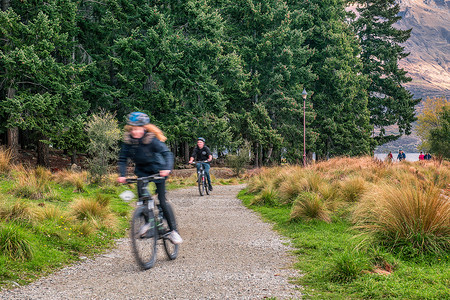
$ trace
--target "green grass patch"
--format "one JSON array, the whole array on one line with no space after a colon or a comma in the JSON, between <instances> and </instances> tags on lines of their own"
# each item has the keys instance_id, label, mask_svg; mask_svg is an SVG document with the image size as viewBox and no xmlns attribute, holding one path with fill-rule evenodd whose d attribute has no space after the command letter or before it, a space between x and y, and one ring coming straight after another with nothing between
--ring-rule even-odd
<instances>
[{"instance_id":1,"label":"green grass patch","mask_svg":"<svg viewBox=\"0 0 450 300\"><path fill-rule=\"evenodd\" d=\"M238 196L246 206L260 213L264 219L274 223L274 228L282 234L290 239L295 249L294 254L297 259L294 266L303 275L295 279L295 283L305 287L305 299L450 299L450 258L446 255L425 257L421 260L408 260L404 256L392 253L386 249L374 247L368 243L363 242L363 238L350 222L341 218L334 218L330 223L318 220L305 221L290 219L291 205L252 205L255 196L243 189Z\"/></svg>"},{"instance_id":2,"label":"green grass patch","mask_svg":"<svg viewBox=\"0 0 450 300\"><path fill-rule=\"evenodd\" d=\"M53 197L28 197L24 194L18 197L15 177L11 176L0 180L0 290L29 283L44 275L52 272L78 260L84 256L88 257L102 252L114 246L116 239L126 236L132 206L121 200L118 195L128 187L114 185L102 186L91 184L84 185L83 189L71 184L62 184L52 179L46 182L48 189L52 191Z\"/></svg>"}]
</instances>

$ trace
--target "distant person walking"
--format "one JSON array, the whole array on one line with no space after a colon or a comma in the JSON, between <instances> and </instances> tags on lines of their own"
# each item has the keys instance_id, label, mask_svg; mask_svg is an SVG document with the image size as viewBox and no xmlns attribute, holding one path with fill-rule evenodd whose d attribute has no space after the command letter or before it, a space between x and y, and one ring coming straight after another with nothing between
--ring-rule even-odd
<instances>
[{"instance_id":1,"label":"distant person walking","mask_svg":"<svg viewBox=\"0 0 450 300\"><path fill-rule=\"evenodd\" d=\"M431 160L432 157L431 157L430 153L427 152L424 157L425 160Z\"/></svg>"},{"instance_id":2,"label":"distant person walking","mask_svg":"<svg viewBox=\"0 0 450 300\"><path fill-rule=\"evenodd\" d=\"M397 159L400 161L406 160L406 154L401 150L400 149L397 157Z\"/></svg>"},{"instance_id":3,"label":"distant person walking","mask_svg":"<svg viewBox=\"0 0 450 300\"><path fill-rule=\"evenodd\" d=\"M419 161L421 161L425 160L425 157L423 153L424 152L420 152L419 157Z\"/></svg>"},{"instance_id":4,"label":"distant person walking","mask_svg":"<svg viewBox=\"0 0 450 300\"><path fill-rule=\"evenodd\" d=\"M388 162L392 162L393 160L393 155L391 151L390 151L387 156L387 158Z\"/></svg>"}]
</instances>

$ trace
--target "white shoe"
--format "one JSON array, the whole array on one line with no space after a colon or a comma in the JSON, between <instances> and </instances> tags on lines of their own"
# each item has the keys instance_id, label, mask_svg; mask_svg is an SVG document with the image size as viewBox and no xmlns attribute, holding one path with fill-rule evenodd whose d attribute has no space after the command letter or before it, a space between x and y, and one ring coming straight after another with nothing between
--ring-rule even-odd
<instances>
[{"instance_id":1,"label":"white shoe","mask_svg":"<svg viewBox=\"0 0 450 300\"><path fill-rule=\"evenodd\" d=\"M170 232L168 237L170 241L174 244L180 244L184 241L183 240L179 234L178 235L177 231L174 230Z\"/></svg>"},{"instance_id":2,"label":"white shoe","mask_svg":"<svg viewBox=\"0 0 450 300\"><path fill-rule=\"evenodd\" d=\"M140 230L138 234L138 236L143 237L146 235L147 231L151 228L151 224L149 223L147 223L143 225Z\"/></svg>"}]
</instances>

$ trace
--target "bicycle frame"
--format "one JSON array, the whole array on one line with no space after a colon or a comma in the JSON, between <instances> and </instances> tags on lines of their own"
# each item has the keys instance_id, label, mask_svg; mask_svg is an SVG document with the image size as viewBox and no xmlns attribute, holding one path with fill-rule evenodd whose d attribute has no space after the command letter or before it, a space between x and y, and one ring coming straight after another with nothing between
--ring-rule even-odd
<instances>
[{"instance_id":1,"label":"bicycle frame","mask_svg":"<svg viewBox=\"0 0 450 300\"><path fill-rule=\"evenodd\" d=\"M140 267L145 270L153 267L156 259L156 252L157 240L162 239L166 253L171 261L176 258L178 253L178 245L173 245L169 238L170 230L164 222L165 220L160 203L156 203L158 213L155 212L155 203L148 188L148 183L165 178L158 175L150 175L152 176L138 178L126 179L127 184L133 183L137 183L138 196L137 207L135 210L131 221L130 236L132 248L135 258ZM145 221L145 224L153 224L145 231L137 234L139 227L142 229L141 225L135 225L139 224L139 220ZM148 251L152 255L150 256L146 255ZM149 245L147 241L152 241Z\"/></svg>"},{"instance_id":2,"label":"bicycle frame","mask_svg":"<svg viewBox=\"0 0 450 300\"><path fill-rule=\"evenodd\" d=\"M197 180L199 189L200 196L203 196L204 192L209 195L209 192L206 180L206 176L205 171L203 164L204 163L208 162L206 161L196 161L192 163L196 165L199 164L200 164L199 169L197 174L198 176Z\"/></svg>"}]
</instances>

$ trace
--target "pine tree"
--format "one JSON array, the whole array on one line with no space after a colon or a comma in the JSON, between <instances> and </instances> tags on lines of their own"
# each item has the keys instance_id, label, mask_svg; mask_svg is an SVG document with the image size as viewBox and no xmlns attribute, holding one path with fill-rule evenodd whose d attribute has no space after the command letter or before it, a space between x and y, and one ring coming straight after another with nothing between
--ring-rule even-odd
<instances>
[{"instance_id":1,"label":"pine tree","mask_svg":"<svg viewBox=\"0 0 450 300\"><path fill-rule=\"evenodd\" d=\"M314 0L301 3L292 0L292 5L304 11L304 16L298 21L298 25L306 32L306 44L315 51L309 62L318 79L306 86L312 94L312 101L317 115L314 125L319 133L316 152L319 159L326 157L342 155L357 155L368 154L370 150L370 135L371 127L369 123L369 112L367 108L367 77L361 74L362 64L359 58L360 50L359 44L350 27L346 22L345 1L337 0Z\"/></svg>"},{"instance_id":2,"label":"pine tree","mask_svg":"<svg viewBox=\"0 0 450 300\"><path fill-rule=\"evenodd\" d=\"M71 59L72 40L69 33L73 28L76 6L70 1L48 1L39 5L32 5L28 7L29 3L16 3L7 11L0 14L0 25L4 39L0 52L0 58L4 72L2 76L5 82L11 83L12 87L15 91L15 98L7 98L0 102L0 106L3 112L10 116L7 126L17 126L22 129L32 130L36 140L38 159L38 164L48 166L48 144L57 143L61 138L61 130L69 125L75 117L86 112L89 104L82 98L81 92L84 87L77 76L82 72L82 67L73 63Z\"/></svg>"},{"instance_id":3,"label":"pine tree","mask_svg":"<svg viewBox=\"0 0 450 300\"><path fill-rule=\"evenodd\" d=\"M312 80L313 76L310 69L306 64L308 58L311 54L303 44L304 37L300 31L293 26L293 19L297 17L298 12L292 11L285 2L276 0L266 1L255 0L242 2L227 0L221 2L224 17L227 22L227 33L230 37L230 44L242 59L245 72L249 74L245 98L230 101L229 110L235 113L234 117L242 118L235 123L242 126L236 128L239 134L250 142L253 148L255 163L260 164L269 160L274 152L280 152L283 148L287 149L288 160L294 161L302 156L303 136L303 130L299 125L303 124L301 88L304 83ZM308 148L314 150L314 137L308 125ZM309 109L307 123L311 122L313 118L313 112ZM262 117L267 114L269 120Z\"/></svg>"},{"instance_id":4,"label":"pine tree","mask_svg":"<svg viewBox=\"0 0 450 300\"><path fill-rule=\"evenodd\" d=\"M412 124L415 120L415 106L421 99L414 100L412 95L402 84L411 81L406 71L399 67L398 62L409 55L400 44L406 42L410 36L411 30L403 30L395 28L394 24L402 18L398 14L400 9L395 0L376 0L374 1L358 1L359 5L358 11L359 16L353 24L360 39L362 50L361 57L363 64L363 73L369 77L370 84L368 89L369 95L368 107L370 111L370 122L374 127L376 134L374 138L379 145L398 139L403 134L410 135ZM386 134L386 128L395 124L398 128L398 133Z\"/></svg>"}]
</instances>

